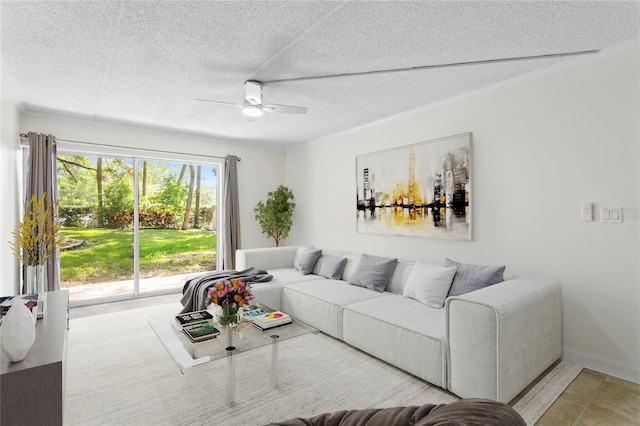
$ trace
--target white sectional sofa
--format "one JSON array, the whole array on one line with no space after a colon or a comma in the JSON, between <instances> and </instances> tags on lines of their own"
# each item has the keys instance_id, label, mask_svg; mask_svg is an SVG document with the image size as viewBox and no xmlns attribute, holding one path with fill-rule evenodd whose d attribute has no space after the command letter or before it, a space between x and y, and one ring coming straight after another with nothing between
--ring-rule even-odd
<instances>
[{"instance_id":1,"label":"white sectional sofa","mask_svg":"<svg viewBox=\"0 0 640 426\"><path fill-rule=\"evenodd\" d=\"M270 282L252 284L255 301L283 311L323 332L463 398L486 398L508 403L561 356L561 308L560 285L552 280L515 278L458 296L448 296L443 308L436 309L402 294L416 261L398 260L384 293L349 284L363 255L324 250L322 255L346 257L341 279L330 279L311 273L306 275L294 267L294 263L307 247L289 246L285 247L237 250L236 266L239 270L251 267L267 270L274 277Z\"/></svg>"}]
</instances>

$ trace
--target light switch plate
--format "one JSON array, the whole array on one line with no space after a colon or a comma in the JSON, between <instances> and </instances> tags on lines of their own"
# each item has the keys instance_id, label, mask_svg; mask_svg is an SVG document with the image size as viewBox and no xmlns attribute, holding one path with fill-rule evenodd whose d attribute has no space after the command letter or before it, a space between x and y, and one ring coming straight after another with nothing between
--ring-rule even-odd
<instances>
[{"instance_id":1,"label":"light switch plate","mask_svg":"<svg viewBox=\"0 0 640 426\"><path fill-rule=\"evenodd\" d=\"M585 222L591 222L593 219L593 204L590 202L583 202L582 205L582 221Z\"/></svg>"},{"instance_id":2,"label":"light switch plate","mask_svg":"<svg viewBox=\"0 0 640 426\"><path fill-rule=\"evenodd\" d=\"M604 207L600 209L600 223L622 223L622 207Z\"/></svg>"}]
</instances>

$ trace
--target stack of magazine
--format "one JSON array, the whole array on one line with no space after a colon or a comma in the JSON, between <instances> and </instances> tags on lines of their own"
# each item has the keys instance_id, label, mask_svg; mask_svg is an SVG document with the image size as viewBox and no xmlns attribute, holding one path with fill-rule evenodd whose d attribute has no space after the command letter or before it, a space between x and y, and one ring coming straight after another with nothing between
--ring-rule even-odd
<instances>
[{"instance_id":1,"label":"stack of magazine","mask_svg":"<svg viewBox=\"0 0 640 426\"><path fill-rule=\"evenodd\" d=\"M42 316L38 314L38 302L39 298L37 293L30 294L5 296L0 297L0 323L2 322L2 318L6 315L8 311L14 304L19 303L23 303L33 313L34 319L38 318L42 318Z\"/></svg>"},{"instance_id":2,"label":"stack of magazine","mask_svg":"<svg viewBox=\"0 0 640 426\"><path fill-rule=\"evenodd\" d=\"M255 317L253 320L253 326L260 331L264 331L288 325L292 323L292 320L290 316L280 311L276 311L274 312L270 312L260 316Z\"/></svg>"},{"instance_id":3,"label":"stack of magazine","mask_svg":"<svg viewBox=\"0 0 640 426\"><path fill-rule=\"evenodd\" d=\"M185 326L202 322L209 322L213 324L213 317L211 313L206 310L191 312L175 316L175 322L180 328Z\"/></svg>"},{"instance_id":4,"label":"stack of magazine","mask_svg":"<svg viewBox=\"0 0 640 426\"><path fill-rule=\"evenodd\" d=\"M243 320L248 321L253 321L256 317L264 315L268 312L256 305L248 305L243 307L241 315Z\"/></svg>"},{"instance_id":5,"label":"stack of magazine","mask_svg":"<svg viewBox=\"0 0 640 426\"><path fill-rule=\"evenodd\" d=\"M174 324L188 338L191 343L198 343L213 339L220 334L219 330L213 325L213 317L210 312L204 310L177 315Z\"/></svg>"},{"instance_id":6,"label":"stack of magazine","mask_svg":"<svg viewBox=\"0 0 640 426\"><path fill-rule=\"evenodd\" d=\"M213 339L220 334L219 330L212 324L208 322L203 322L195 324L189 325L183 328L183 332L191 342L196 343L205 341Z\"/></svg>"}]
</instances>

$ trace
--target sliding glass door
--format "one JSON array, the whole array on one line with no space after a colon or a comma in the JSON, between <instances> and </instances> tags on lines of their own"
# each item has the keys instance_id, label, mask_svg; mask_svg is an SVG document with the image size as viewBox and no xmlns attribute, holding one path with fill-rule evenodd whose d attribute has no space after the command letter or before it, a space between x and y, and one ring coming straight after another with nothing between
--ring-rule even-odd
<instances>
[{"instance_id":1,"label":"sliding glass door","mask_svg":"<svg viewBox=\"0 0 640 426\"><path fill-rule=\"evenodd\" d=\"M129 158L118 158L106 156L90 156L78 154L57 155L57 174L59 209L62 226L62 235L64 240L60 255L60 287L69 289L71 301L94 299L132 293L134 272L132 250L134 239L133 227L127 225L134 207L133 178L133 160Z\"/></svg>"},{"instance_id":2,"label":"sliding glass door","mask_svg":"<svg viewBox=\"0 0 640 426\"><path fill-rule=\"evenodd\" d=\"M71 302L82 302L104 298L122 298L154 293L179 291L189 275L204 271L216 269L218 164L201 164L134 157L123 157L90 155L77 153L59 153L57 165L58 197L65 241L60 257L60 287L69 289Z\"/></svg>"},{"instance_id":3,"label":"sliding glass door","mask_svg":"<svg viewBox=\"0 0 640 426\"><path fill-rule=\"evenodd\" d=\"M140 293L169 289L182 288L185 279L191 274L216 269L217 225L217 166L153 160L139 159L138 163L139 221L139 257Z\"/></svg>"}]
</instances>

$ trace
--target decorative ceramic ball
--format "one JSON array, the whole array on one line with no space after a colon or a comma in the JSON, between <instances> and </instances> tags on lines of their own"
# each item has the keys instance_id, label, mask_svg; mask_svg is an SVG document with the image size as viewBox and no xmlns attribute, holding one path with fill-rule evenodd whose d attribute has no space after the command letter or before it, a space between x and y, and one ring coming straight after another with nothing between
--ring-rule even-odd
<instances>
[{"instance_id":1,"label":"decorative ceramic ball","mask_svg":"<svg viewBox=\"0 0 640 426\"><path fill-rule=\"evenodd\" d=\"M35 321L32 312L22 303L16 303L10 308L2 321L0 328L1 347L2 351L11 362L23 361L35 341Z\"/></svg>"}]
</instances>

